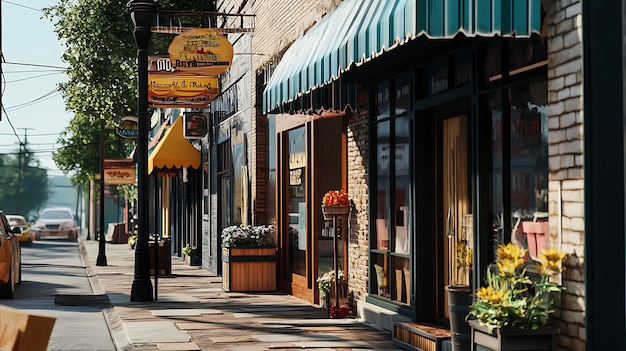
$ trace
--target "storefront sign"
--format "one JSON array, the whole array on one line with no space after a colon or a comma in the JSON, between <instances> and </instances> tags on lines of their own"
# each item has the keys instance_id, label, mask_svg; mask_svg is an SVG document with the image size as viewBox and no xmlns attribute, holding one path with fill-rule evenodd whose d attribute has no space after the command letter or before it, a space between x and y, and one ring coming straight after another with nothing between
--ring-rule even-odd
<instances>
[{"instance_id":1,"label":"storefront sign","mask_svg":"<svg viewBox=\"0 0 626 351\"><path fill-rule=\"evenodd\" d=\"M121 119L119 126L115 127L115 132L121 137L125 139L137 139L138 135L138 120L136 116L126 116Z\"/></svg>"},{"instance_id":2,"label":"storefront sign","mask_svg":"<svg viewBox=\"0 0 626 351\"><path fill-rule=\"evenodd\" d=\"M306 166L306 153L302 152L297 152L299 153L291 153L289 156L289 168L292 169L301 168L305 166Z\"/></svg>"},{"instance_id":3,"label":"storefront sign","mask_svg":"<svg viewBox=\"0 0 626 351\"><path fill-rule=\"evenodd\" d=\"M168 51L170 59L174 69L184 71L192 72L206 76L216 76L226 71L232 63L233 53L233 48L231 43L214 29L206 28L194 28L175 37L170 44Z\"/></svg>"},{"instance_id":4,"label":"storefront sign","mask_svg":"<svg viewBox=\"0 0 626 351\"><path fill-rule=\"evenodd\" d=\"M208 130L208 114L201 113L195 112L185 112L183 116L184 127L183 132L185 138L190 139L202 139L206 134Z\"/></svg>"},{"instance_id":5,"label":"storefront sign","mask_svg":"<svg viewBox=\"0 0 626 351\"><path fill-rule=\"evenodd\" d=\"M104 170L104 183L113 185L128 184L134 184L136 179L135 163L133 159L105 159L103 164Z\"/></svg>"},{"instance_id":6,"label":"storefront sign","mask_svg":"<svg viewBox=\"0 0 626 351\"><path fill-rule=\"evenodd\" d=\"M301 185L302 183L302 178L303 168L298 168L300 169L290 170L290 178L289 185L294 186Z\"/></svg>"},{"instance_id":7,"label":"storefront sign","mask_svg":"<svg viewBox=\"0 0 626 351\"><path fill-rule=\"evenodd\" d=\"M200 76L185 74L179 73L149 73L149 86L148 101L152 107L187 107L191 108L198 107L206 107L219 93L217 77Z\"/></svg>"}]
</instances>

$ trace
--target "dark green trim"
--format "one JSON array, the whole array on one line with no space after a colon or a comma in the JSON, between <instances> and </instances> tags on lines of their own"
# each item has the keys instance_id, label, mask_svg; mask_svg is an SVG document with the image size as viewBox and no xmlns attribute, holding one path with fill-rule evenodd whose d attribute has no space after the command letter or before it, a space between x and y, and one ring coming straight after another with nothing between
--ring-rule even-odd
<instances>
[{"instance_id":1,"label":"dark green trim","mask_svg":"<svg viewBox=\"0 0 626 351\"><path fill-rule=\"evenodd\" d=\"M454 89L432 96L414 102L414 110L423 110L449 102L461 99L466 98L473 93L473 88L472 84L467 84L467 85Z\"/></svg>"},{"instance_id":2,"label":"dark green trim","mask_svg":"<svg viewBox=\"0 0 626 351\"><path fill-rule=\"evenodd\" d=\"M586 350L626 350L626 340L623 336L626 329L626 290L625 189L625 125L624 50L626 31L624 20L625 1L605 0L582 1L583 62L584 102L584 218L585 222L584 247L585 325Z\"/></svg>"}]
</instances>

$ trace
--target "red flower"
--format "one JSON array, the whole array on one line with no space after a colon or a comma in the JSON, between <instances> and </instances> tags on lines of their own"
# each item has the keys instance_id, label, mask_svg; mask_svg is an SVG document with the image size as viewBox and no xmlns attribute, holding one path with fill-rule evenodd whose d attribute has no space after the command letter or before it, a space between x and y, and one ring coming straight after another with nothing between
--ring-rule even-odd
<instances>
[{"instance_id":1,"label":"red flower","mask_svg":"<svg viewBox=\"0 0 626 351\"><path fill-rule=\"evenodd\" d=\"M327 192L324 196L322 200L322 205L327 206L349 206L350 202L348 193L342 190L332 190Z\"/></svg>"}]
</instances>

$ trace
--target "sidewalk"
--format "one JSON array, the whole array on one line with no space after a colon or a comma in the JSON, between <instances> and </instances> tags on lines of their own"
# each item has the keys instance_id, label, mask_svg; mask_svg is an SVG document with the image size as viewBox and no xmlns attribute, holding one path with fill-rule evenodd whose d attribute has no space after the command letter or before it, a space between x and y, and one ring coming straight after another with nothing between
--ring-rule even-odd
<instances>
[{"instance_id":1,"label":"sidewalk","mask_svg":"<svg viewBox=\"0 0 626 351\"><path fill-rule=\"evenodd\" d=\"M108 266L96 266L99 245L97 241L79 240L80 251L95 294L107 294L112 306L103 311L118 350L219 350L256 351L277 349L286 350L306 349L327 350L400 350L393 345L390 334L370 327L354 319L329 319L324 310L288 295L273 293L230 293L221 289L221 278L199 267L185 265L180 257L172 257L172 276L159 276L157 302L130 302L131 287L134 277L134 251L125 244L106 244L105 251Z\"/></svg>"}]
</instances>

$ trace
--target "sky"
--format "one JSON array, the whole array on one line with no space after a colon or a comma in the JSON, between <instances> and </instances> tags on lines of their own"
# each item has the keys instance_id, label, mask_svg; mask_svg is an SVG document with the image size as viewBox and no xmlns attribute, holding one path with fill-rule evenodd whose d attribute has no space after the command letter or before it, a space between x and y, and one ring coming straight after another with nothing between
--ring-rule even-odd
<instances>
[{"instance_id":1,"label":"sky","mask_svg":"<svg viewBox=\"0 0 626 351\"><path fill-rule=\"evenodd\" d=\"M66 81L66 77L61 70L66 67L61 58L65 48L54 32L54 25L49 19L43 18L42 8L55 5L56 0L0 0L2 35L1 47L4 58L2 65L2 94L2 103L3 109L0 122L0 154L16 154L20 139L23 143L26 137L31 150L40 162L40 166L47 169L49 175L63 175L52 159L52 151L61 146L57 141L60 134L69 123L73 116L65 107L61 94L56 90L60 82Z\"/></svg>"}]
</instances>

